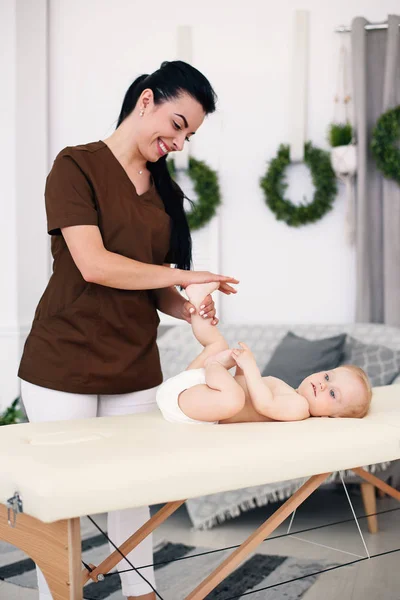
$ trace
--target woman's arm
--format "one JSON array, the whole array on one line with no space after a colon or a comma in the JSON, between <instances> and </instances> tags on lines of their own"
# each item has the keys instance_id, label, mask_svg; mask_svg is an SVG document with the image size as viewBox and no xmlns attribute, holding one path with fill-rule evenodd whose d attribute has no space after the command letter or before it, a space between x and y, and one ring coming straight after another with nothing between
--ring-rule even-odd
<instances>
[{"instance_id":1,"label":"woman's arm","mask_svg":"<svg viewBox=\"0 0 400 600\"><path fill-rule=\"evenodd\" d=\"M191 324L192 315L195 313L196 309L194 305L183 297L176 288L175 286L153 290L156 298L157 308L159 310L163 313L185 321ZM219 321L216 315L215 303L210 293L204 299L202 307L206 319L210 321L212 325L217 325ZM167 263L163 266L169 266ZM232 293L237 292L234 289Z\"/></svg>"},{"instance_id":2,"label":"woman's arm","mask_svg":"<svg viewBox=\"0 0 400 600\"><path fill-rule=\"evenodd\" d=\"M204 283L214 281L222 281L221 288L230 287L226 282L237 283L236 279L207 272L188 271L157 265L143 263L106 250L104 246L100 230L97 226L89 225L80 225L62 228L62 234L74 261L82 276L86 281L109 287L130 290L146 290L164 288L179 285L185 287L191 283Z\"/></svg>"},{"instance_id":3,"label":"woman's arm","mask_svg":"<svg viewBox=\"0 0 400 600\"><path fill-rule=\"evenodd\" d=\"M185 315L184 306L187 301L174 286L170 287L167 287L155 290L155 294L157 302L157 309L163 313L179 319L186 320Z\"/></svg>"}]
</instances>

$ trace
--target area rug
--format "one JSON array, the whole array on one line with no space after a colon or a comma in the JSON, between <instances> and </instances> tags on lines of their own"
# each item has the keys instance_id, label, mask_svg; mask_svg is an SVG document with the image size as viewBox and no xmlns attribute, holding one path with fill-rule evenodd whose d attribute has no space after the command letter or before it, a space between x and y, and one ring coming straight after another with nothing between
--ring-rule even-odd
<instances>
[{"instance_id":1,"label":"area rug","mask_svg":"<svg viewBox=\"0 0 400 600\"><path fill-rule=\"evenodd\" d=\"M257 553L249 558L208 596L206 600L226 600L233 598L248 600L299 600L316 580L317 576L311 574L333 565L325 561L321 561ZM231 550L216 552L209 548L191 546L162 540L154 549L155 575L158 593L165 600L182 600L233 551ZM28 588L36 588L35 564L24 553L9 545L0 542L0 578L9 583ZM84 589L84 599L89 600L122 600L119 576L114 572L100 583L88 583ZM87 563L99 564L108 554L108 545L103 536L99 534L82 540L82 558ZM302 577L306 577L275 587L270 586ZM256 591L268 586L269 590Z\"/></svg>"}]
</instances>

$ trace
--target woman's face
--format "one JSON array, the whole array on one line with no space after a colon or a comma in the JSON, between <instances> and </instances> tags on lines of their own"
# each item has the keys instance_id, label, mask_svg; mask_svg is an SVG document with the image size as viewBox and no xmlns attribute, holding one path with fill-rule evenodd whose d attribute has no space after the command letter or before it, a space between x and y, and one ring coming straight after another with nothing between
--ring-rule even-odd
<instances>
[{"instance_id":1,"label":"woman's face","mask_svg":"<svg viewBox=\"0 0 400 600\"><path fill-rule=\"evenodd\" d=\"M155 162L161 157L173 151L182 151L185 142L188 142L203 122L205 115L203 108L196 100L186 93L182 93L178 98L155 105L152 90L144 90L135 108L139 111L143 110L143 116L139 117L138 149L146 161Z\"/></svg>"}]
</instances>

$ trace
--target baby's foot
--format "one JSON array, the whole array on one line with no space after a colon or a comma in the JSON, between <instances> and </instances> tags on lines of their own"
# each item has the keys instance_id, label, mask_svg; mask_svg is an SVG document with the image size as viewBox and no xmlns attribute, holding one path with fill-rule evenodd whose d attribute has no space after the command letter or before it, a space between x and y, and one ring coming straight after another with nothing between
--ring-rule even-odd
<instances>
[{"instance_id":1,"label":"baby's foot","mask_svg":"<svg viewBox=\"0 0 400 600\"><path fill-rule=\"evenodd\" d=\"M189 300L198 310L206 297L206 296L210 294L219 288L219 282L209 282L211 283L197 284L191 284L187 286L185 290Z\"/></svg>"},{"instance_id":2,"label":"baby's foot","mask_svg":"<svg viewBox=\"0 0 400 600\"><path fill-rule=\"evenodd\" d=\"M231 355L232 351L229 347L228 349L222 351L207 358L204 362L205 367L209 365L214 363L218 363L227 369L229 369L237 365Z\"/></svg>"}]
</instances>

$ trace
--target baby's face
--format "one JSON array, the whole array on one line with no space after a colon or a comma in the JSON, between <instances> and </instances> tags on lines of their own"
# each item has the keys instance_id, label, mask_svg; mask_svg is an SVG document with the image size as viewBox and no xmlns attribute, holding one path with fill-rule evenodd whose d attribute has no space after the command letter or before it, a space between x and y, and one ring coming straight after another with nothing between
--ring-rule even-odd
<instances>
[{"instance_id":1,"label":"baby's face","mask_svg":"<svg viewBox=\"0 0 400 600\"><path fill-rule=\"evenodd\" d=\"M339 367L332 370L320 372L312 374L303 380L297 391L308 401L311 416L326 416L333 417L338 416L343 412L343 408L347 406L358 399L360 394L364 393L363 387L361 382L356 375L349 370L344 368Z\"/></svg>"}]
</instances>

